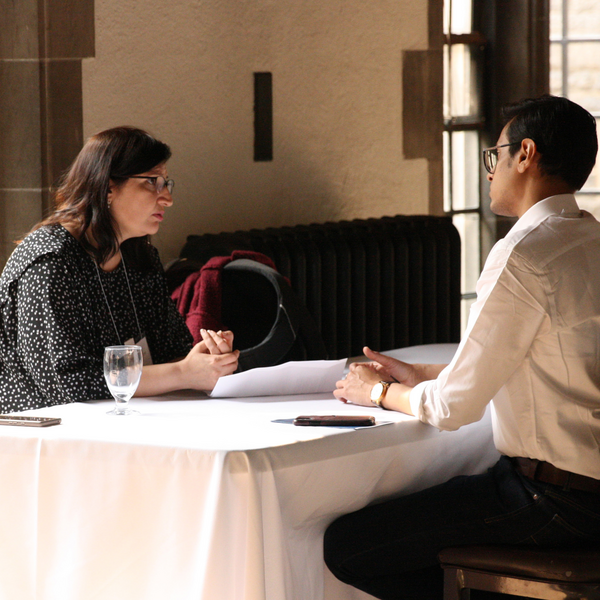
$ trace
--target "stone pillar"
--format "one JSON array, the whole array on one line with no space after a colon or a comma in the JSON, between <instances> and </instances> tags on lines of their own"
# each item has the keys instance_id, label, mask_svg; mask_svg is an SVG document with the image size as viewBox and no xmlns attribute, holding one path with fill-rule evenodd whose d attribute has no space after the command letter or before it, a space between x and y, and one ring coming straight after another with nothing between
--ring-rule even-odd
<instances>
[{"instance_id":1,"label":"stone pillar","mask_svg":"<svg viewBox=\"0 0 600 600\"><path fill-rule=\"evenodd\" d=\"M18 239L40 220L48 206L50 189L77 154L83 144L81 60L94 55L94 0L0 0L0 269L14 247L13 240Z\"/></svg>"},{"instance_id":2,"label":"stone pillar","mask_svg":"<svg viewBox=\"0 0 600 600\"><path fill-rule=\"evenodd\" d=\"M443 31L443 0L428 0L428 48L424 50L407 50L403 52L403 149L405 158L424 158L428 159L429 181L429 214L438 215L444 214L443 207Z\"/></svg>"}]
</instances>

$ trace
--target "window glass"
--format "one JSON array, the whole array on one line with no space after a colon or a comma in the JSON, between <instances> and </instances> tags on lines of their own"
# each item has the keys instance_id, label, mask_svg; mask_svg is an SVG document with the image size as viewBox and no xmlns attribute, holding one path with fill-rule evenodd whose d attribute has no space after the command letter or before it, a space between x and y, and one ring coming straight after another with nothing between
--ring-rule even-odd
<instances>
[{"instance_id":1,"label":"window glass","mask_svg":"<svg viewBox=\"0 0 600 600\"><path fill-rule=\"evenodd\" d=\"M596 191L600 191L600 156L599 156L593 169L586 183L582 189L585 191L593 190ZM600 118L596 118L596 126L597 132L600 132ZM595 201L598 201L599 197L595 195Z\"/></svg>"},{"instance_id":2,"label":"window glass","mask_svg":"<svg viewBox=\"0 0 600 600\"><path fill-rule=\"evenodd\" d=\"M443 71L444 75L443 80L443 114L444 120L448 120L452 117L450 99L450 81L449 77L450 67L450 45L444 43L443 52Z\"/></svg>"},{"instance_id":3,"label":"window glass","mask_svg":"<svg viewBox=\"0 0 600 600\"><path fill-rule=\"evenodd\" d=\"M577 43L570 43L568 49L568 97L575 102L583 106L591 112L600 112L600 65L599 61L600 47L600 42L581 42ZM596 11L600 14L600 10Z\"/></svg>"},{"instance_id":4,"label":"window glass","mask_svg":"<svg viewBox=\"0 0 600 600\"><path fill-rule=\"evenodd\" d=\"M472 0L446 0L444 3L444 33L460 34L471 33L472 29Z\"/></svg>"},{"instance_id":5,"label":"window glass","mask_svg":"<svg viewBox=\"0 0 600 600\"><path fill-rule=\"evenodd\" d=\"M452 210L478 209L479 205L479 153L479 135L477 131L457 131L450 134L451 187L452 201Z\"/></svg>"},{"instance_id":6,"label":"window glass","mask_svg":"<svg viewBox=\"0 0 600 600\"><path fill-rule=\"evenodd\" d=\"M460 235L463 251L462 255L461 274L461 285L463 294L471 293L475 291L475 287L480 271L480 252L479 220L480 218L478 213L454 214L453 221Z\"/></svg>"},{"instance_id":7,"label":"window glass","mask_svg":"<svg viewBox=\"0 0 600 600\"><path fill-rule=\"evenodd\" d=\"M465 329L468 322L471 306L475 302L476 298L466 298L461 301L461 321L464 325L463 326L463 330Z\"/></svg>"},{"instance_id":8,"label":"window glass","mask_svg":"<svg viewBox=\"0 0 600 600\"><path fill-rule=\"evenodd\" d=\"M562 95L563 85L562 75L563 67L563 57L561 44L557 43L552 43L550 46L550 93L553 95Z\"/></svg>"},{"instance_id":9,"label":"window glass","mask_svg":"<svg viewBox=\"0 0 600 600\"><path fill-rule=\"evenodd\" d=\"M583 191L596 190L600 190L600 166L597 159L597 161L588 179L582 189Z\"/></svg>"},{"instance_id":10,"label":"window glass","mask_svg":"<svg viewBox=\"0 0 600 600\"><path fill-rule=\"evenodd\" d=\"M580 104L596 117L597 127L600 131L600 62L597 58L600 54L600 3L596 0L551 0L550 13L551 46L550 53L550 85L551 93L567 97ZM597 163L583 188L577 195L578 202L581 207L600 219L600 165Z\"/></svg>"},{"instance_id":11,"label":"window glass","mask_svg":"<svg viewBox=\"0 0 600 600\"><path fill-rule=\"evenodd\" d=\"M556 38L562 36L563 21L562 4L562 0L551 0L550 5L550 34L551 38Z\"/></svg>"},{"instance_id":12,"label":"window glass","mask_svg":"<svg viewBox=\"0 0 600 600\"><path fill-rule=\"evenodd\" d=\"M477 32L472 30L472 0L444 0L444 26L445 40L443 57L444 71L444 102L443 106L444 122L443 146L444 174L443 192L444 196L444 209L451 217L461 236L461 323L464 331L468 309L474 295L475 285L480 272L481 241L480 196L481 192L480 139L481 132L485 130L482 96L485 39Z\"/></svg>"},{"instance_id":13,"label":"window glass","mask_svg":"<svg viewBox=\"0 0 600 600\"><path fill-rule=\"evenodd\" d=\"M596 219L600 220L600 194L577 194L577 202L580 208L589 212L594 215Z\"/></svg>"},{"instance_id":14,"label":"window glass","mask_svg":"<svg viewBox=\"0 0 600 600\"><path fill-rule=\"evenodd\" d=\"M600 11L598 5L598 0L568 0L567 4L567 24L569 31L569 37L579 37L596 36L600 30Z\"/></svg>"},{"instance_id":15,"label":"window glass","mask_svg":"<svg viewBox=\"0 0 600 600\"><path fill-rule=\"evenodd\" d=\"M481 71L482 51L478 46L465 44L453 44L444 48L444 72L448 74L444 82L445 93L444 98L444 113L446 118L452 117L481 116L481 79L479 75Z\"/></svg>"},{"instance_id":16,"label":"window glass","mask_svg":"<svg viewBox=\"0 0 600 600\"><path fill-rule=\"evenodd\" d=\"M449 213L452 209L452 202L450 190L451 179L450 172L451 174L450 151L450 133L444 130L443 135L443 179L444 211Z\"/></svg>"}]
</instances>

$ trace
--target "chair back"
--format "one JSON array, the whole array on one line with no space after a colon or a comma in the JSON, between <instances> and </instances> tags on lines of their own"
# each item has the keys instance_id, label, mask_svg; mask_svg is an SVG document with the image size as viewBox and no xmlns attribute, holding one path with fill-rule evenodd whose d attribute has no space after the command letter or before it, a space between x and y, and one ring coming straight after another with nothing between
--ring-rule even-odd
<instances>
[{"instance_id":1,"label":"chair back","mask_svg":"<svg viewBox=\"0 0 600 600\"><path fill-rule=\"evenodd\" d=\"M257 367L271 366L292 360L310 360L327 358L326 348L314 321L285 278L274 269L264 264L249 259L239 259L231 262L222 269L222 294L221 319L224 326L235 333L235 347L240 350L239 371Z\"/></svg>"}]
</instances>

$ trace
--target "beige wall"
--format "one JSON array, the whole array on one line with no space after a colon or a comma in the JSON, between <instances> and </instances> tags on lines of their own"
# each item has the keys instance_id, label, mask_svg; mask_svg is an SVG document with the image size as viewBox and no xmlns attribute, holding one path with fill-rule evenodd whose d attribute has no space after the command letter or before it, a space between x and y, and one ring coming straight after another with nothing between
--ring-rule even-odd
<instances>
[{"instance_id":1,"label":"beige wall","mask_svg":"<svg viewBox=\"0 0 600 600\"><path fill-rule=\"evenodd\" d=\"M379 216L386 214L430 213L430 163L424 158L405 159L403 148L403 51L428 49L431 30L427 0L178 0L167 2L161 0L95 0L95 57L83 60L83 137L110 126L131 124L146 128L171 145L174 155L168 170L176 182L174 205L155 240L165 262L177 256L187 234ZM256 70L273 72L274 161L253 163L253 74Z\"/></svg>"}]
</instances>

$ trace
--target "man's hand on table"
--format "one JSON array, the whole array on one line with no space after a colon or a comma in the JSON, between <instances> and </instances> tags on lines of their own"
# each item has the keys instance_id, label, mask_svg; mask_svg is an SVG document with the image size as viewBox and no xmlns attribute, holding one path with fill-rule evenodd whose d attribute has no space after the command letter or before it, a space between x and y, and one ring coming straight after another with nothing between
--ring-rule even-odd
<instances>
[{"instance_id":1,"label":"man's hand on table","mask_svg":"<svg viewBox=\"0 0 600 600\"><path fill-rule=\"evenodd\" d=\"M391 384L381 403L382 408L413 414L409 400L410 392L414 386L421 382L437 377L445 365L414 365L400 361L365 347L363 350L365 355L372 362L364 363L352 363L349 368L349 372L345 378L337 382L334 392L335 397L342 401L365 406L374 406L371 397L371 391L374 385L383 380Z\"/></svg>"}]
</instances>

